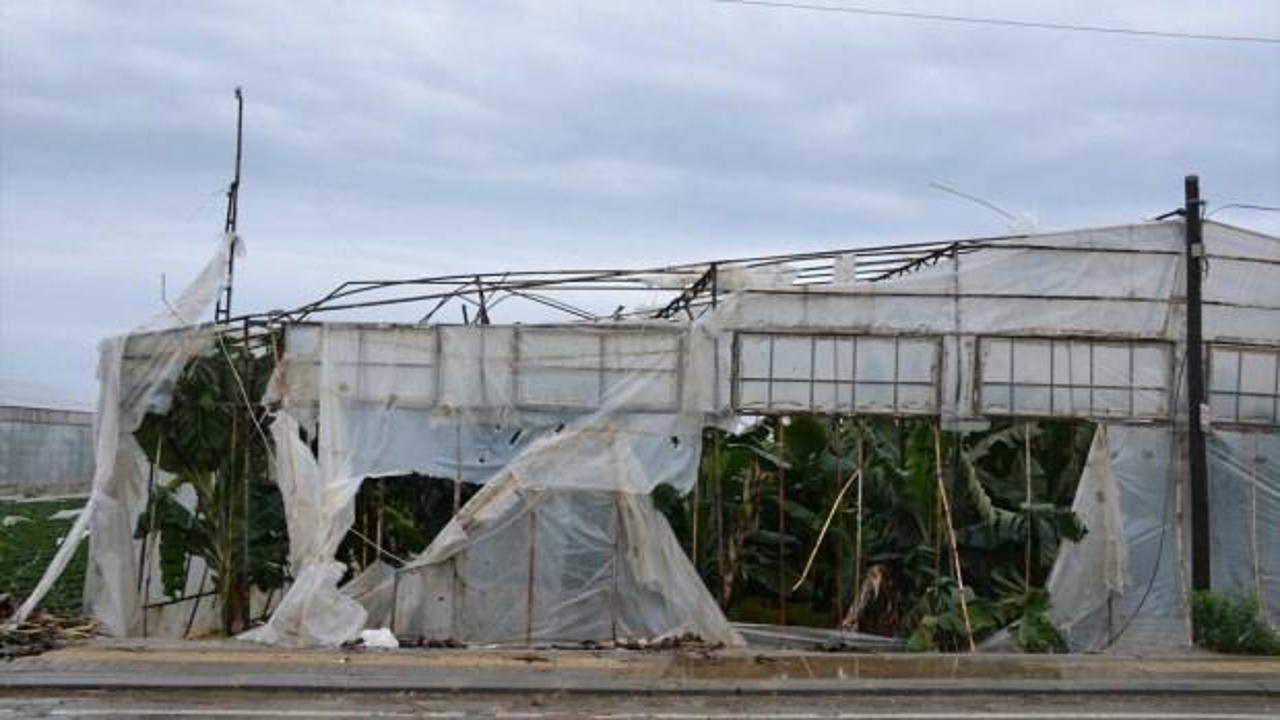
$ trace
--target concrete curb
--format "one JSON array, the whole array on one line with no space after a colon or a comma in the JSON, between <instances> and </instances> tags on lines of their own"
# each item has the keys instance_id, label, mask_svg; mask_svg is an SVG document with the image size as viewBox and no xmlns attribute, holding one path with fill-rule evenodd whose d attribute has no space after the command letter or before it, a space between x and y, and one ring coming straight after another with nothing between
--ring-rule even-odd
<instances>
[{"instance_id":1,"label":"concrete curb","mask_svg":"<svg viewBox=\"0 0 1280 720\"><path fill-rule=\"evenodd\" d=\"M632 682L586 678L558 678L541 675L497 681L486 678L413 678L366 675L283 674L249 675L236 673L200 678L173 678L117 675L108 673L10 672L0 677L0 691L113 691L177 690L194 692L230 690L249 691L320 691L406 693L628 695L750 695L765 696L874 695L878 696L1031 695L1059 696L1164 695L1280 697L1280 680L1171 680L1167 681L1015 680L1005 681L937 680L871 680L821 681L792 679L769 681L668 681Z\"/></svg>"}]
</instances>

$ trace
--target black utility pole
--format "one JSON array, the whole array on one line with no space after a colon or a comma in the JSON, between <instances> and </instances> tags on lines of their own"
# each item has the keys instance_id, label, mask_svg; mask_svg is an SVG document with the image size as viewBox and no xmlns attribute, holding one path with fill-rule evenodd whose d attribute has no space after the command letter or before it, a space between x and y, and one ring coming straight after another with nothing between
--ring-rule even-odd
<instances>
[{"instance_id":1,"label":"black utility pole","mask_svg":"<svg viewBox=\"0 0 1280 720\"><path fill-rule=\"evenodd\" d=\"M1191 514L1192 584L1194 590L1207 590L1211 587L1209 506L1205 436L1202 424L1202 408L1205 401L1203 358L1201 283L1204 252L1202 219L1203 215L1203 202L1200 198L1198 175L1188 175L1185 179L1185 210L1187 301L1186 339L1189 424L1188 433L1188 453L1190 477Z\"/></svg>"},{"instance_id":2,"label":"black utility pole","mask_svg":"<svg viewBox=\"0 0 1280 720\"><path fill-rule=\"evenodd\" d=\"M236 141L234 172L233 179L227 191L227 204L224 233L235 235L238 216L238 196L241 174L243 113L243 100L241 88L237 87L235 91L237 106ZM231 316L232 284L234 273L234 263L235 253L233 248L228 257L227 280L223 294L219 297L215 311L215 322L228 322Z\"/></svg>"}]
</instances>

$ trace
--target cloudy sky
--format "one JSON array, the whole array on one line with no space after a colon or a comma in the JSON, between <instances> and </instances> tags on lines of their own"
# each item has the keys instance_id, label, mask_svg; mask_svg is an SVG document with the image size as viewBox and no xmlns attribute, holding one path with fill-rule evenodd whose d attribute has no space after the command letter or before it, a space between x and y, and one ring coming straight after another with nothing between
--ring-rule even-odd
<instances>
[{"instance_id":1,"label":"cloudy sky","mask_svg":"<svg viewBox=\"0 0 1280 720\"><path fill-rule=\"evenodd\" d=\"M0 385L57 400L90 401L98 338L125 330L159 309L161 274L172 292L194 274L215 247L230 168L236 84L246 90L246 137L240 227L249 247L237 279L237 310L295 306L346 278L563 267L648 266L713 257L995 234L1009 227L1001 216L929 187L935 181L984 197L1049 229L1138 221L1180 204L1182 175L1198 172L1212 207L1236 201L1280 206L1280 46L984 27L688 0L435 0L408 3L320 2L118 3L2 0L0 4ZM1185 32L1280 36L1280 4L1274 0L1022 1L1009 0L860 0L859 6ZM1215 217L1280 235L1280 215L1226 209Z\"/></svg>"}]
</instances>

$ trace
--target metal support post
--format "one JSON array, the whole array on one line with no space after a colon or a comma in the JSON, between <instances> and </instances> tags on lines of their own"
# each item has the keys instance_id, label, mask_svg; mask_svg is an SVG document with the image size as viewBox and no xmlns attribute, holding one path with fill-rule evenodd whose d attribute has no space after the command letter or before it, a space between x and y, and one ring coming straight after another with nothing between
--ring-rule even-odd
<instances>
[{"instance_id":1,"label":"metal support post","mask_svg":"<svg viewBox=\"0 0 1280 720\"><path fill-rule=\"evenodd\" d=\"M1196 175L1188 175L1185 180L1186 277L1187 281L1186 338L1189 425L1188 430L1188 458L1190 475L1191 517L1192 583L1193 590L1207 590L1211 587L1209 505L1205 438L1202 423L1202 408L1205 402L1203 362L1202 306L1201 289L1204 251L1202 218L1203 202L1200 197L1199 180Z\"/></svg>"}]
</instances>

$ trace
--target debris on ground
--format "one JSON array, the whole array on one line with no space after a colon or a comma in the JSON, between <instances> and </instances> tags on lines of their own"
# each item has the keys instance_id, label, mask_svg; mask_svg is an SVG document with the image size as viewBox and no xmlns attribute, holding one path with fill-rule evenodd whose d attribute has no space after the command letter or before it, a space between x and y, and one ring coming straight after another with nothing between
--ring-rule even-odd
<instances>
[{"instance_id":1,"label":"debris on ground","mask_svg":"<svg viewBox=\"0 0 1280 720\"><path fill-rule=\"evenodd\" d=\"M620 639L615 642L615 647L622 649L648 651L687 650L716 650L723 647L723 643L708 643L695 633L686 633L682 635L669 635L651 641L643 638L633 639Z\"/></svg>"},{"instance_id":2,"label":"debris on ground","mask_svg":"<svg viewBox=\"0 0 1280 720\"><path fill-rule=\"evenodd\" d=\"M451 638L441 640L439 639L426 639L420 636L412 646L433 649L465 649L467 644Z\"/></svg>"},{"instance_id":3,"label":"debris on ground","mask_svg":"<svg viewBox=\"0 0 1280 720\"><path fill-rule=\"evenodd\" d=\"M367 629L361 632L360 640L364 648L375 649L398 649L400 645L395 635L387 628L380 628L376 629Z\"/></svg>"},{"instance_id":4,"label":"debris on ground","mask_svg":"<svg viewBox=\"0 0 1280 720\"><path fill-rule=\"evenodd\" d=\"M11 660L17 657L35 655L64 646L73 642L91 639L97 635L97 622L88 618L56 615L45 611L37 610L24 622L16 626L4 625L13 613L13 606L7 595L0 599L0 660Z\"/></svg>"}]
</instances>

